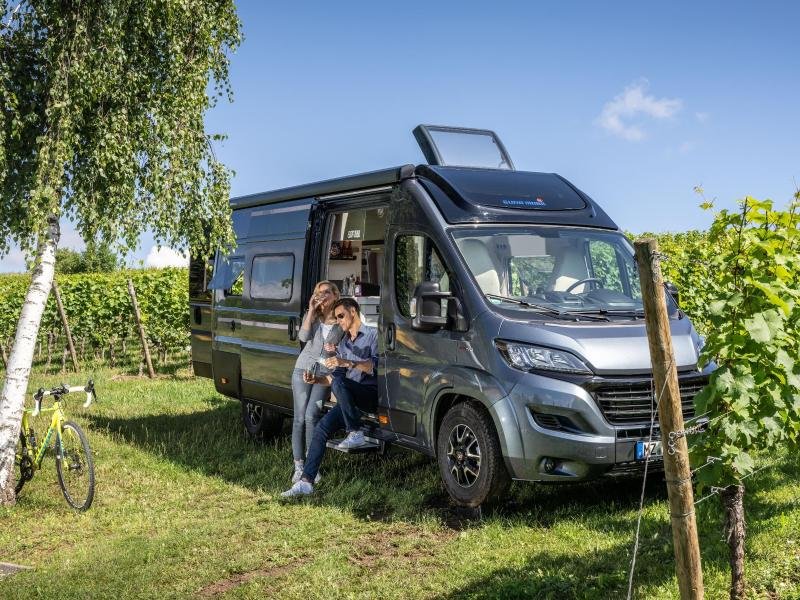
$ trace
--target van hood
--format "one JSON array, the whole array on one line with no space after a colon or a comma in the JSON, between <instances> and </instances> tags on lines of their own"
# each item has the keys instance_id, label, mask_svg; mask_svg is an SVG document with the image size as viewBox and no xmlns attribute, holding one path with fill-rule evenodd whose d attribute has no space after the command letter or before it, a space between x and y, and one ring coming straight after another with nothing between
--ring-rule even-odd
<instances>
[{"instance_id":1,"label":"van hood","mask_svg":"<svg viewBox=\"0 0 800 600\"><path fill-rule=\"evenodd\" d=\"M603 322L525 321L505 319L499 328L498 337L504 340L526 342L569 351L578 356L598 375L617 375L650 374L652 370L646 328L644 320ZM700 349L702 344L689 319L685 317L669 321L678 371L696 370Z\"/></svg>"}]
</instances>

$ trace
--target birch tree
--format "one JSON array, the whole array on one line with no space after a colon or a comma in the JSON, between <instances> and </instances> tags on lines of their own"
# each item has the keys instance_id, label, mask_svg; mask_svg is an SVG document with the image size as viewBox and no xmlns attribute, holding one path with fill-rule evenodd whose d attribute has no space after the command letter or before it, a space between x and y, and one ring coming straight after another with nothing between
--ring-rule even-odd
<instances>
[{"instance_id":1,"label":"birch tree","mask_svg":"<svg viewBox=\"0 0 800 600\"><path fill-rule=\"evenodd\" d=\"M0 398L0 504L14 503L14 455L36 337L52 283L60 221L70 219L84 239L116 244L122 252L134 248L143 229L151 229L157 242L206 256L215 248L233 243L228 202L230 171L214 157L210 141L217 138L205 132L204 114L220 97L231 99L228 74L229 56L240 42L240 26L233 0L17 0L3 3L0 26L0 257L6 254L13 242L34 257L30 284L17 327Z\"/></svg>"}]
</instances>

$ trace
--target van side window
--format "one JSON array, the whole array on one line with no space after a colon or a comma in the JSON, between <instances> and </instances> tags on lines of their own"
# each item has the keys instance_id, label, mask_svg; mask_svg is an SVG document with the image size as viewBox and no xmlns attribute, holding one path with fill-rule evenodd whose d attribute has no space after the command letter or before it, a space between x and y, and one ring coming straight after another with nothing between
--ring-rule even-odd
<instances>
[{"instance_id":1,"label":"van side window","mask_svg":"<svg viewBox=\"0 0 800 600\"><path fill-rule=\"evenodd\" d=\"M226 296L241 296L243 288L244 257L238 256L228 257L218 254L213 276L211 280L208 284L208 289L212 289L223 290Z\"/></svg>"},{"instance_id":2,"label":"van side window","mask_svg":"<svg viewBox=\"0 0 800 600\"><path fill-rule=\"evenodd\" d=\"M251 270L250 289L250 298L257 299L287 301L291 299L293 291L294 267L294 256L290 254L276 254L274 255L260 255L254 257Z\"/></svg>"},{"instance_id":3,"label":"van side window","mask_svg":"<svg viewBox=\"0 0 800 600\"><path fill-rule=\"evenodd\" d=\"M395 289L397 304L402 315L408 318L415 316L415 307L413 306L414 292L417 286L424 281L439 283L440 291L450 292L450 278L439 253L431 241L426 236L418 235L401 235L396 239L395 254Z\"/></svg>"}]
</instances>

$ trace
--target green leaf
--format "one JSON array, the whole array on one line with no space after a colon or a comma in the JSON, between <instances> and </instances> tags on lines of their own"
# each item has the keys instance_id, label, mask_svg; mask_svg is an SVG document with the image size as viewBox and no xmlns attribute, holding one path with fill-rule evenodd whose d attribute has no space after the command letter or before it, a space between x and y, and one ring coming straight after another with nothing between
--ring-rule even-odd
<instances>
[{"instance_id":1,"label":"green leaf","mask_svg":"<svg viewBox=\"0 0 800 600\"><path fill-rule=\"evenodd\" d=\"M716 315L718 316L723 314L728 303L724 300L715 300L709 303L708 312L712 315Z\"/></svg>"},{"instance_id":2,"label":"green leaf","mask_svg":"<svg viewBox=\"0 0 800 600\"><path fill-rule=\"evenodd\" d=\"M769 342L774 337L774 330L770 325L766 318L764 313L758 313L754 317L744 320L745 326L753 340L757 342Z\"/></svg>"},{"instance_id":3,"label":"green leaf","mask_svg":"<svg viewBox=\"0 0 800 600\"><path fill-rule=\"evenodd\" d=\"M746 452L741 452L732 460L732 466L741 477L750 473L754 470L754 462L751 456Z\"/></svg>"}]
</instances>

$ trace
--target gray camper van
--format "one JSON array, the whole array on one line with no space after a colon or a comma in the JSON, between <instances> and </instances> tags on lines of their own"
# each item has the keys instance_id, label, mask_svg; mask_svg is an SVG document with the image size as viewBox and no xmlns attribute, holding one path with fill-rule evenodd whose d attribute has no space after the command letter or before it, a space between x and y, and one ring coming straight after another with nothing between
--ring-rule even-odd
<instances>
[{"instance_id":1,"label":"gray camper van","mask_svg":"<svg viewBox=\"0 0 800 600\"><path fill-rule=\"evenodd\" d=\"M244 426L254 437L274 434L292 410L291 373L300 349L296 334L315 281L328 278L357 298L367 323L379 331L379 405L376 414L364 416L364 429L377 452L390 443L435 456L446 488L456 503L472 507L502 495L510 479L537 481L579 481L603 475L641 470L645 458L660 456L660 442L648 442L654 393L638 275L631 244L596 202L557 174L517 171L501 142L492 131L419 125L414 133L429 164L405 166L232 199L233 223L239 246L228 256L217 255L210 279L209 265L193 260L190 269L192 348L195 373L212 378L219 392L241 401ZM706 384L708 373L696 369L701 340L677 304L677 294L666 294L685 418L693 416L693 396Z\"/></svg>"}]
</instances>

